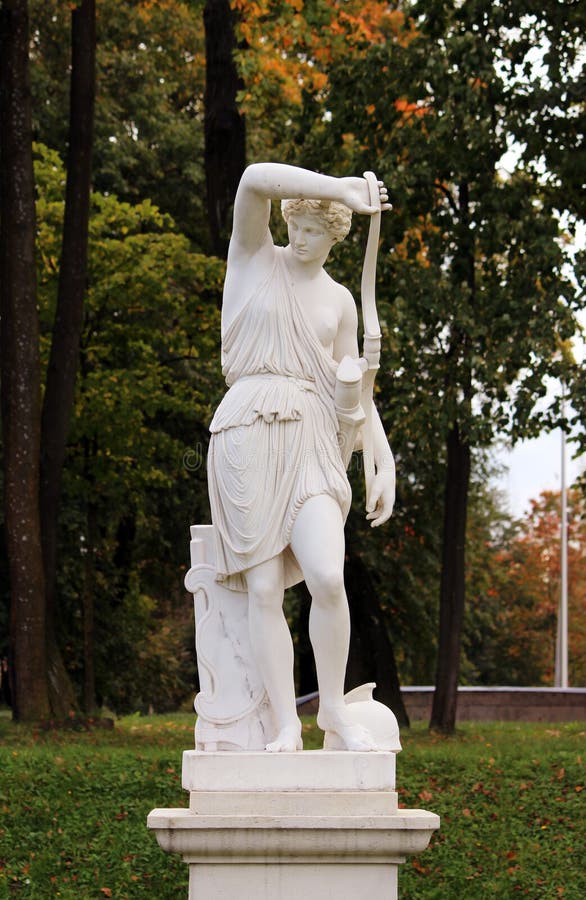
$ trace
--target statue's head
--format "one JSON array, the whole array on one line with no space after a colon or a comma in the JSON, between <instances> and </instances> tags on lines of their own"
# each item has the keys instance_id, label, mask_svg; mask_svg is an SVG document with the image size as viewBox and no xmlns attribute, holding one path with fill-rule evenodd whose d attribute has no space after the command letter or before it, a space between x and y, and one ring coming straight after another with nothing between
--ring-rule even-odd
<instances>
[{"instance_id":1,"label":"statue's head","mask_svg":"<svg viewBox=\"0 0 586 900\"><path fill-rule=\"evenodd\" d=\"M296 216L310 216L316 219L327 232L333 242L342 241L348 234L351 226L352 212L345 204L336 201L309 199L286 199L281 202L281 211L285 222L289 223L290 218Z\"/></svg>"}]
</instances>

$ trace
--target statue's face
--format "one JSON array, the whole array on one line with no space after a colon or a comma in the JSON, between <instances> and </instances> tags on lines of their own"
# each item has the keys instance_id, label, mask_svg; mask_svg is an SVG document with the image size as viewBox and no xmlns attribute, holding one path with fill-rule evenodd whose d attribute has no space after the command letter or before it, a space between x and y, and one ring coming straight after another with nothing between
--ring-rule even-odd
<instances>
[{"instance_id":1,"label":"statue's face","mask_svg":"<svg viewBox=\"0 0 586 900\"><path fill-rule=\"evenodd\" d=\"M291 249L295 257L301 261L313 261L319 259L325 260L331 248L335 242L320 220L315 216L305 214L301 215L291 215L288 224L288 235Z\"/></svg>"}]
</instances>

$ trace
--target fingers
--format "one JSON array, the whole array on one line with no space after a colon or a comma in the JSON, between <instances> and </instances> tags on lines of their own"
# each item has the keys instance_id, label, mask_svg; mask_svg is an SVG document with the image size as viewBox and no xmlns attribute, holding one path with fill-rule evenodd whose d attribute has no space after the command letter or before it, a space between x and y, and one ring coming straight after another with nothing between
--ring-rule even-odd
<instances>
[{"instance_id":1,"label":"fingers","mask_svg":"<svg viewBox=\"0 0 586 900\"><path fill-rule=\"evenodd\" d=\"M377 485L375 480L371 487L368 498L367 496L366 510L368 514L366 518L371 518L377 515L376 511L381 499L383 488L381 485Z\"/></svg>"},{"instance_id":2,"label":"fingers","mask_svg":"<svg viewBox=\"0 0 586 900\"><path fill-rule=\"evenodd\" d=\"M383 498L383 502L378 502L373 506L367 506L367 513L366 517L367 521L370 521L371 527L377 527L383 524L390 519L392 513L393 505L385 503Z\"/></svg>"},{"instance_id":3,"label":"fingers","mask_svg":"<svg viewBox=\"0 0 586 900\"><path fill-rule=\"evenodd\" d=\"M366 519L371 522L371 527L377 527L383 524L391 518L394 505L393 503L385 503L383 497L383 502L376 505L375 508L367 512Z\"/></svg>"},{"instance_id":4,"label":"fingers","mask_svg":"<svg viewBox=\"0 0 586 900\"><path fill-rule=\"evenodd\" d=\"M382 181L378 181L380 206L381 211L385 211L390 209L393 207L389 201L387 188Z\"/></svg>"},{"instance_id":5,"label":"fingers","mask_svg":"<svg viewBox=\"0 0 586 900\"><path fill-rule=\"evenodd\" d=\"M374 512L367 514L366 518L370 521L371 527L378 527L383 524L389 520L391 516L392 510L384 510Z\"/></svg>"},{"instance_id":6,"label":"fingers","mask_svg":"<svg viewBox=\"0 0 586 900\"><path fill-rule=\"evenodd\" d=\"M378 195L378 203L372 204L372 194L368 199L368 188L365 197L364 192L365 182L361 180L360 190L355 184L350 185L352 193L345 202L354 212L370 216L382 211L387 211L393 207L389 200L387 189L383 181L377 181Z\"/></svg>"},{"instance_id":7,"label":"fingers","mask_svg":"<svg viewBox=\"0 0 586 900\"><path fill-rule=\"evenodd\" d=\"M367 513L366 518L371 523L371 527L377 527L385 523L391 517L394 505L394 489L391 491L387 491L384 484L377 485L375 481L372 487L366 506Z\"/></svg>"}]
</instances>

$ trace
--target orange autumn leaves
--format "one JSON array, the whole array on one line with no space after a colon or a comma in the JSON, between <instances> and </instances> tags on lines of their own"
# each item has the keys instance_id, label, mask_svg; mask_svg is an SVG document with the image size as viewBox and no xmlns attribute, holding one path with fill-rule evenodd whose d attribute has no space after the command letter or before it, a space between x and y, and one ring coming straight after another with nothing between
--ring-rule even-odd
<instances>
[{"instance_id":1,"label":"orange autumn leaves","mask_svg":"<svg viewBox=\"0 0 586 900\"><path fill-rule=\"evenodd\" d=\"M245 114L258 116L266 103L266 93L271 97L271 105L300 105L304 92L322 99L328 87L328 68L338 60L343 60L350 52L355 58L373 45L394 41L404 45L409 42L415 32L412 23L406 19L404 13L376 0L347 0L343 4L337 0L319 0L313 3L296 0L284 3L277 0L232 0L232 7L238 15L237 32L240 44L239 65L245 86L240 99Z\"/></svg>"}]
</instances>

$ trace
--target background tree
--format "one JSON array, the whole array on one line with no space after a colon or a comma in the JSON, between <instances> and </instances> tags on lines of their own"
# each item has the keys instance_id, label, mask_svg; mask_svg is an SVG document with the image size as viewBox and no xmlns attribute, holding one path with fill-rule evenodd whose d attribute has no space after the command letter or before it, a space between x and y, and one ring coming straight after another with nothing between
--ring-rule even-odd
<instances>
[{"instance_id":1,"label":"background tree","mask_svg":"<svg viewBox=\"0 0 586 900\"><path fill-rule=\"evenodd\" d=\"M229 215L232 209L238 185L246 164L246 148L245 121L237 106L237 96L242 84L236 68L235 53L236 49L235 14L228 0L207 0L204 10L204 18L206 42L205 135L204 159L206 178L208 223L210 231L212 250L218 256L226 257L229 238Z\"/></svg>"},{"instance_id":2,"label":"background tree","mask_svg":"<svg viewBox=\"0 0 586 900\"><path fill-rule=\"evenodd\" d=\"M51 707L55 715L65 716L75 701L71 686L66 678L55 634L55 587L57 563L57 538L63 468L74 400L75 382L78 367L87 276L88 235L95 90L96 10L95 0L83 0L71 13L71 60L69 126L66 193L56 309L52 330L51 349L46 375L41 424L40 491L41 529L45 578L47 647ZM91 654L87 654L84 705L88 712L95 706L91 667Z\"/></svg>"},{"instance_id":3,"label":"background tree","mask_svg":"<svg viewBox=\"0 0 586 900\"><path fill-rule=\"evenodd\" d=\"M501 627L500 651L503 676L511 684L534 683L553 684L556 636L560 594L560 561L561 503L559 492L543 492L538 499L532 501L531 508L508 541L499 550L497 560L500 570L506 573L506 580L498 594L500 605L497 621ZM586 669L584 662L586 617L585 552L586 521L584 517L584 498L580 491L574 489L569 492L568 515L569 680L573 687L586 683Z\"/></svg>"},{"instance_id":4,"label":"background tree","mask_svg":"<svg viewBox=\"0 0 586 900\"><path fill-rule=\"evenodd\" d=\"M0 110L1 122L0 169L0 249L2 422L4 466L4 517L11 596L10 626L13 712L16 719L39 719L49 713L45 636L45 593L39 508L39 476L41 385L39 352L35 254L35 219L30 87L28 65L29 24L27 3L22 0L7 0L0 9Z\"/></svg>"},{"instance_id":5,"label":"background tree","mask_svg":"<svg viewBox=\"0 0 586 900\"><path fill-rule=\"evenodd\" d=\"M526 165L509 176L498 167L528 87L505 84L500 67L515 9L479 2L410 6L419 33L407 43L372 47L362 60L349 59L330 73L331 88L327 100L332 119L321 140L336 144L349 134L360 134L360 143L345 139L344 152L360 171L372 159L381 159L381 172L391 186L396 211L387 221L387 239L394 250L386 258L385 284L393 302L388 315L397 356L393 389L409 410L420 410L435 445L429 449L445 465L444 513L438 661L432 725L448 732L454 728L465 589L465 540L472 447L489 445L496 433L509 431L515 438L537 433L546 420L536 403L545 395L544 376L563 370L562 360L554 361L558 343L577 329L572 313L578 304L573 285L564 273L565 257L558 243L559 221L535 166ZM578 372L570 369L564 373L569 383L576 383Z\"/></svg>"},{"instance_id":6,"label":"background tree","mask_svg":"<svg viewBox=\"0 0 586 900\"><path fill-rule=\"evenodd\" d=\"M209 518L204 463L211 409L221 394L218 299L225 269L221 261L192 252L187 238L177 232L171 219L147 201L133 206L93 192L91 204L88 288L81 342L81 360L63 482L63 510L57 590L60 599L58 621L60 644L69 671L79 685L87 653L95 660L97 700L125 711L149 702L137 666L161 667L163 658L153 659L172 638L184 640L184 620L192 607L181 588L181 572L187 564L188 523ZM37 148L39 278L43 354L49 354L58 271L55 265L63 210L63 166L55 153L41 146ZM92 645L83 645L81 602L93 604L95 621ZM156 632L170 626L175 612L178 621L158 647ZM157 698L162 702L168 677L162 678ZM191 679L181 687L185 695ZM193 652L188 659L193 671Z\"/></svg>"},{"instance_id":7,"label":"background tree","mask_svg":"<svg viewBox=\"0 0 586 900\"><path fill-rule=\"evenodd\" d=\"M307 0L303 3L234 0L239 90L236 106L247 118L248 157L281 160L344 175L375 167L393 188L395 209L383 222L378 294L385 352L377 383L377 403L399 464L399 492L395 516L385 531L372 531L363 520L360 457L352 461L355 510L348 521L348 584L356 638L350 666L352 680L378 680L385 699L399 688L391 657L403 682L428 683L434 678L446 472L454 472L460 498L459 535L466 515L468 613L457 607L464 635L461 681L485 683L504 674L521 681L530 670L545 678L532 642L509 656L501 634L503 621L516 633L515 617L505 618L501 599L514 590L528 615L540 618L533 584L513 584L509 556L523 533L485 492L486 470L479 448L489 446L498 432L515 440L559 421L558 410L538 411L547 373L566 377L576 412L567 415L567 429L582 441L585 395L577 367L557 349L574 331L583 258L568 252L582 211L570 150L580 141L582 111L576 53L582 28L575 4L520 7L513 0L494 6L484 0L391 6L378 0ZM173 706L192 690L191 601L180 588L186 561L186 522L209 520L204 469L208 417L221 396L218 312L223 266L213 255L205 204L204 137L205 33L201 0L133 0L125 5L103 0L97 6L97 94L87 287L74 407L64 464L56 594L59 599L56 629L60 649L79 696L85 667L91 696L94 661L96 702L117 710ZM34 135L49 145L36 149L38 274L41 363L48 365L57 299L68 135L69 7L55 0L30 0ZM332 258L332 273L358 296L366 223L357 221L342 251ZM460 548L448 580L461 605L463 560ZM446 657L453 690L458 654L455 646ZM301 623L308 604L295 599L290 615ZM359 644L383 649L365 663ZM301 664L299 683L310 685L311 669ZM0 621L6 621L6 596L0 595ZM8 650L0 630L0 653Z\"/></svg>"},{"instance_id":8,"label":"background tree","mask_svg":"<svg viewBox=\"0 0 586 900\"><path fill-rule=\"evenodd\" d=\"M162 210L171 214L181 231L189 236L200 250L211 248L205 213L205 176L203 164L205 59L203 19L203 0L132 0L123 4L110 0L101 0L97 5L97 92L93 161L93 184L98 191L117 195L123 201L138 202L148 197ZM34 138L67 157L67 112L69 7L58 0L31 0L33 28L31 46Z\"/></svg>"}]
</instances>

